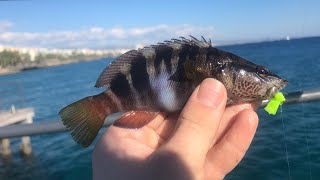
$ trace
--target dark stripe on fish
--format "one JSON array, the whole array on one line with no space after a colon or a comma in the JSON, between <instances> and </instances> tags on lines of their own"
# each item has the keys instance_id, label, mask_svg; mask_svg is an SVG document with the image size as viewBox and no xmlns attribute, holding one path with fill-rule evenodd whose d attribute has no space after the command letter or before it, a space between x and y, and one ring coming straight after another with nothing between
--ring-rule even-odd
<instances>
[{"instance_id":1,"label":"dark stripe on fish","mask_svg":"<svg viewBox=\"0 0 320 180\"><path fill-rule=\"evenodd\" d=\"M135 101L134 95L131 90L129 82L124 74L120 73L111 81L110 85L110 89L114 92L113 93L117 95L125 109L130 109L135 106L136 102Z\"/></svg>"},{"instance_id":2,"label":"dark stripe on fish","mask_svg":"<svg viewBox=\"0 0 320 180\"><path fill-rule=\"evenodd\" d=\"M186 76L185 68L185 64L187 60L194 65L195 65L197 56L199 53L199 47L187 44L182 45L182 46L178 55L179 58L177 67L173 76L174 76L174 80L181 82L185 81L189 81L189 80Z\"/></svg>"},{"instance_id":3,"label":"dark stripe on fish","mask_svg":"<svg viewBox=\"0 0 320 180\"><path fill-rule=\"evenodd\" d=\"M146 62L146 58L143 56L139 56L137 61L131 65L131 69L130 71L132 82L133 87L139 92L141 92L145 91L147 85L148 86L150 87L149 82L149 76L147 72Z\"/></svg>"},{"instance_id":4,"label":"dark stripe on fish","mask_svg":"<svg viewBox=\"0 0 320 180\"><path fill-rule=\"evenodd\" d=\"M184 46L183 44L179 53L179 57L178 66L176 67L184 69L184 63L186 60L188 55L189 49L190 46L185 44Z\"/></svg>"},{"instance_id":5,"label":"dark stripe on fish","mask_svg":"<svg viewBox=\"0 0 320 180\"><path fill-rule=\"evenodd\" d=\"M197 46L193 46L188 44L184 44L181 49L179 53L179 56L178 67L182 67L183 69L184 65L184 64L187 59L187 58L193 62L197 61L196 60L196 58L199 53L199 47Z\"/></svg>"},{"instance_id":6,"label":"dark stripe on fish","mask_svg":"<svg viewBox=\"0 0 320 180\"><path fill-rule=\"evenodd\" d=\"M178 98L176 100L181 102L177 103L182 107L185 103L187 99L191 94L191 93L194 88L193 86L193 82L186 78L185 75L184 63L189 59L193 62L197 59L195 59L199 52L199 47L187 44L183 44L178 55L178 63L176 71L177 75L178 82L175 82L171 85L174 85L174 89L175 93ZM179 103L182 102L184 103Z\"/></svg>"},{"instance_id":7,"label":"dark stripe on fish","mask_svg":"<svg viewBox=\"0 0 320 180\"><path fill-rule=\"evenodd\" d=\"M112 80L110 84L110 89L118 96L126 96L130 94L131 94L130 89L129 83L126 77L126 76L121 73L117 73L119 74L115 77L116 78Z\"/></svg>"},{"instance_id":8,"label":"dark stripe on fish","mask_svg":"<svg viewBox=\"0 0 320 180\"><path fill-rule=\"evenodd\" d=\"M142 55L138 57L135 58L139 58L131 66L130 75L131 73L132 84L135 89L139 95L139 97L134 97L138 99L136 100L144 104L142 105L149 105L156 99L151 87L149 79L149 75L147 71L147 62L146 64L147 59Z\"/></svg>"},{"instance_id":9,"label":"dark stripe on fish","mask_svg":"<svg viewBox=\"0 0 320 180\"><path fill-rule=\"evenodd\" d=\"M164 61L166 70L168 74L171 74L172 70L172 58L173 48L167 45L160 45L156 47L155 46L155 51L156 57L154 61L154 65L156 73L156 75L159 75L162 70L163 72L163 69L160 69L160 64L161 66L162 61Z\"/></svg>"},{"instance_id":10,"label":"dark stripe on fish","mask_svg":"<svg viewBox=\"0 0 320 180\"><path fill-rule=\"evenodd\" d=\"M200 53L199 54L200 47L198 46L191 46L190 49L189 55L189 59L190 59L194 62L196 62L198 60L197 57Z\"/></svg>"}]
</instances>

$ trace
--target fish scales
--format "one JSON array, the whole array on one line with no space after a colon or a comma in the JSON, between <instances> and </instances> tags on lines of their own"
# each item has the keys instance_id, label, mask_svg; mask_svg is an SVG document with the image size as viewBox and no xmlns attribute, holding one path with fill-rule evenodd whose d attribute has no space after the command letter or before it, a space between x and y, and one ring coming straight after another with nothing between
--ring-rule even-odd
<instances>
[{"instance_id":1,"label":"fish scales","mask_svg":"<svg viewBox=\"0 0 320 180\"><path fill-rule=\"evenodd\" d=\"M155 46L145 50L137 51L138 57L140 59L135 60L130 66L130 71L125 75L121 72L118 77L112 80L110 86L110 90L114 92L118 96L119 100L128 110L133 109L140 110L174 112L182 108L188 97L196 86L192 86L189 82L181 82L167 81L177 69L180 66L188 59L196 58L199 54L199 48L198 46L186 44L179 46L175 51L179 52L174 55L174 48L168 45ZM144 51L149 51L146 57ZM182 101L176 103L175 100ZM151 62L149 66L147 62ZM188 93L185 93L187 89Z\"/></svg>"},{"instance_id":2,"label":"fish scales","mask_svg":"<svg viewBox=\"0 0 320 180\"><path fill-rule=\"evenodd\" d=\"M224 84L226 88L228 97L228 104L259 101L270 98L287 84L287 81L272 73L264 67L251 62L234 54L212 47L211 41L199 40L191 36L190 39L185 38L175 39L154 45L149 46L138 50L132 50L122 55L105 68L99 77L96 83L95 87L107 87L106 91L100 94L88 97L67 106L59 112L63 122L67 126L76 142L85 147L89 146L97 134L107 116L116 112L126 112L113 125L129 128L139 128L145 125L153 119L159 112L172 113L179 112L184 106L194 89L206 78L215 78Z\"/></svg>"}]
</instances>

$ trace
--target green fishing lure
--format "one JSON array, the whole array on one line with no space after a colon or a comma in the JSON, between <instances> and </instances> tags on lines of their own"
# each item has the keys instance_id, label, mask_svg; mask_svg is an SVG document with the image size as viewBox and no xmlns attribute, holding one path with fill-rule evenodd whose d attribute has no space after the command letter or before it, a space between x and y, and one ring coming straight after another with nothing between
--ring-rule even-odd
<instances>
[{"instance_id":1,"label":"green fishing lure","mask_svg":"<svg viewBox=\"0 0 320 180\"><path fill-rule=\"evenodd\" d=\"M267 105L264 109L270 114L275 115L278 109L279 105L283 105L281 104L286 100L284 96L281 92L277 92L279 93L276 93L274 97L269 101Z\"/></svg>"}]
</instances>

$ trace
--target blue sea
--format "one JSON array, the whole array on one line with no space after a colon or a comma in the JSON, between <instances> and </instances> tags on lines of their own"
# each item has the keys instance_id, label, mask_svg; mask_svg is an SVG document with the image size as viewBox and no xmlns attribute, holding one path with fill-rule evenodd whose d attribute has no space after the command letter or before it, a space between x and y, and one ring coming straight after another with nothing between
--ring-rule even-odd
<instances>
[{"instance_id":1,"label":"blue sea","mask_svg":"<svg viewBox=\"0 0 320 180\"><path fill-rule=\"evenodd\" d=\"M225 178L233 180L246 179L272 180L281 179L320 179L320 102L291 105L284 105L281 112L272 117L262 110L258 111L260 120L256 135L247 153L241 163ZM95 81L100 73L113 59L104 59L95 61L79 63L28 71L0 76L0 110L9 109L13 103L17 108L33 107L36 114L34 118L34 122L53 121L59 121L58 113L61 108L83 97L101 92L103 90L94 88ZM19 138L11 139L13 154L11 159L0 158L0 180L12 179L19 180L31 179L58 180L68 180L72 179L83 180L91 179L92 174L91 167L91 156L93 145L86 149L79 147L72 139L69 133L59 133L46 135L32 136L33 155L28 158L19 156ZM288 80L289 84L282 92L296 91L320 87L320 37L312 38L295 39L288 41L278 41L246 44L220 47L225 50L232 52L264 66Z\"/></svg>"}]
</instances>

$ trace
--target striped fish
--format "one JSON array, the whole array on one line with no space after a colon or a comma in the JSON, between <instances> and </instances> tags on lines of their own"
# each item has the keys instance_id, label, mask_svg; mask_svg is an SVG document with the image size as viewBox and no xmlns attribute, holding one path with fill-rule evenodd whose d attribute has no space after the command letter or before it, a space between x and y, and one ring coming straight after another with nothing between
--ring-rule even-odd
<instances>
[{"instance_id":1,"label":"striped fish","mask_svg":"<svg viewBox=\"0 0 320 180\"><path fill-rule=\"evenodd\" d=\"M147 47L137 50L132 50L120 56L107 67L103 71L97 80L95 87L105 87L107 90L100 94L84 98L63 108L59 113L65 126L70 130L75 141L84 147L89 146L92 142L101 128L106 117L116 112L126 112L113 124L116 126L131 128L139 128L145 125L150 121L160 112L172 113L180 111L186 103L194 89L206 78L215 78L224 84L227 90L228 99L227 104L231 104L243 102L251 102L269 99L286 85L287 81L272 73L264 67L257 65L231 53L220 50L212 46L210 41L204 39L200 40L190 36L190 39L183 38L175 39Z\"/></svg>"}]
</instances>

